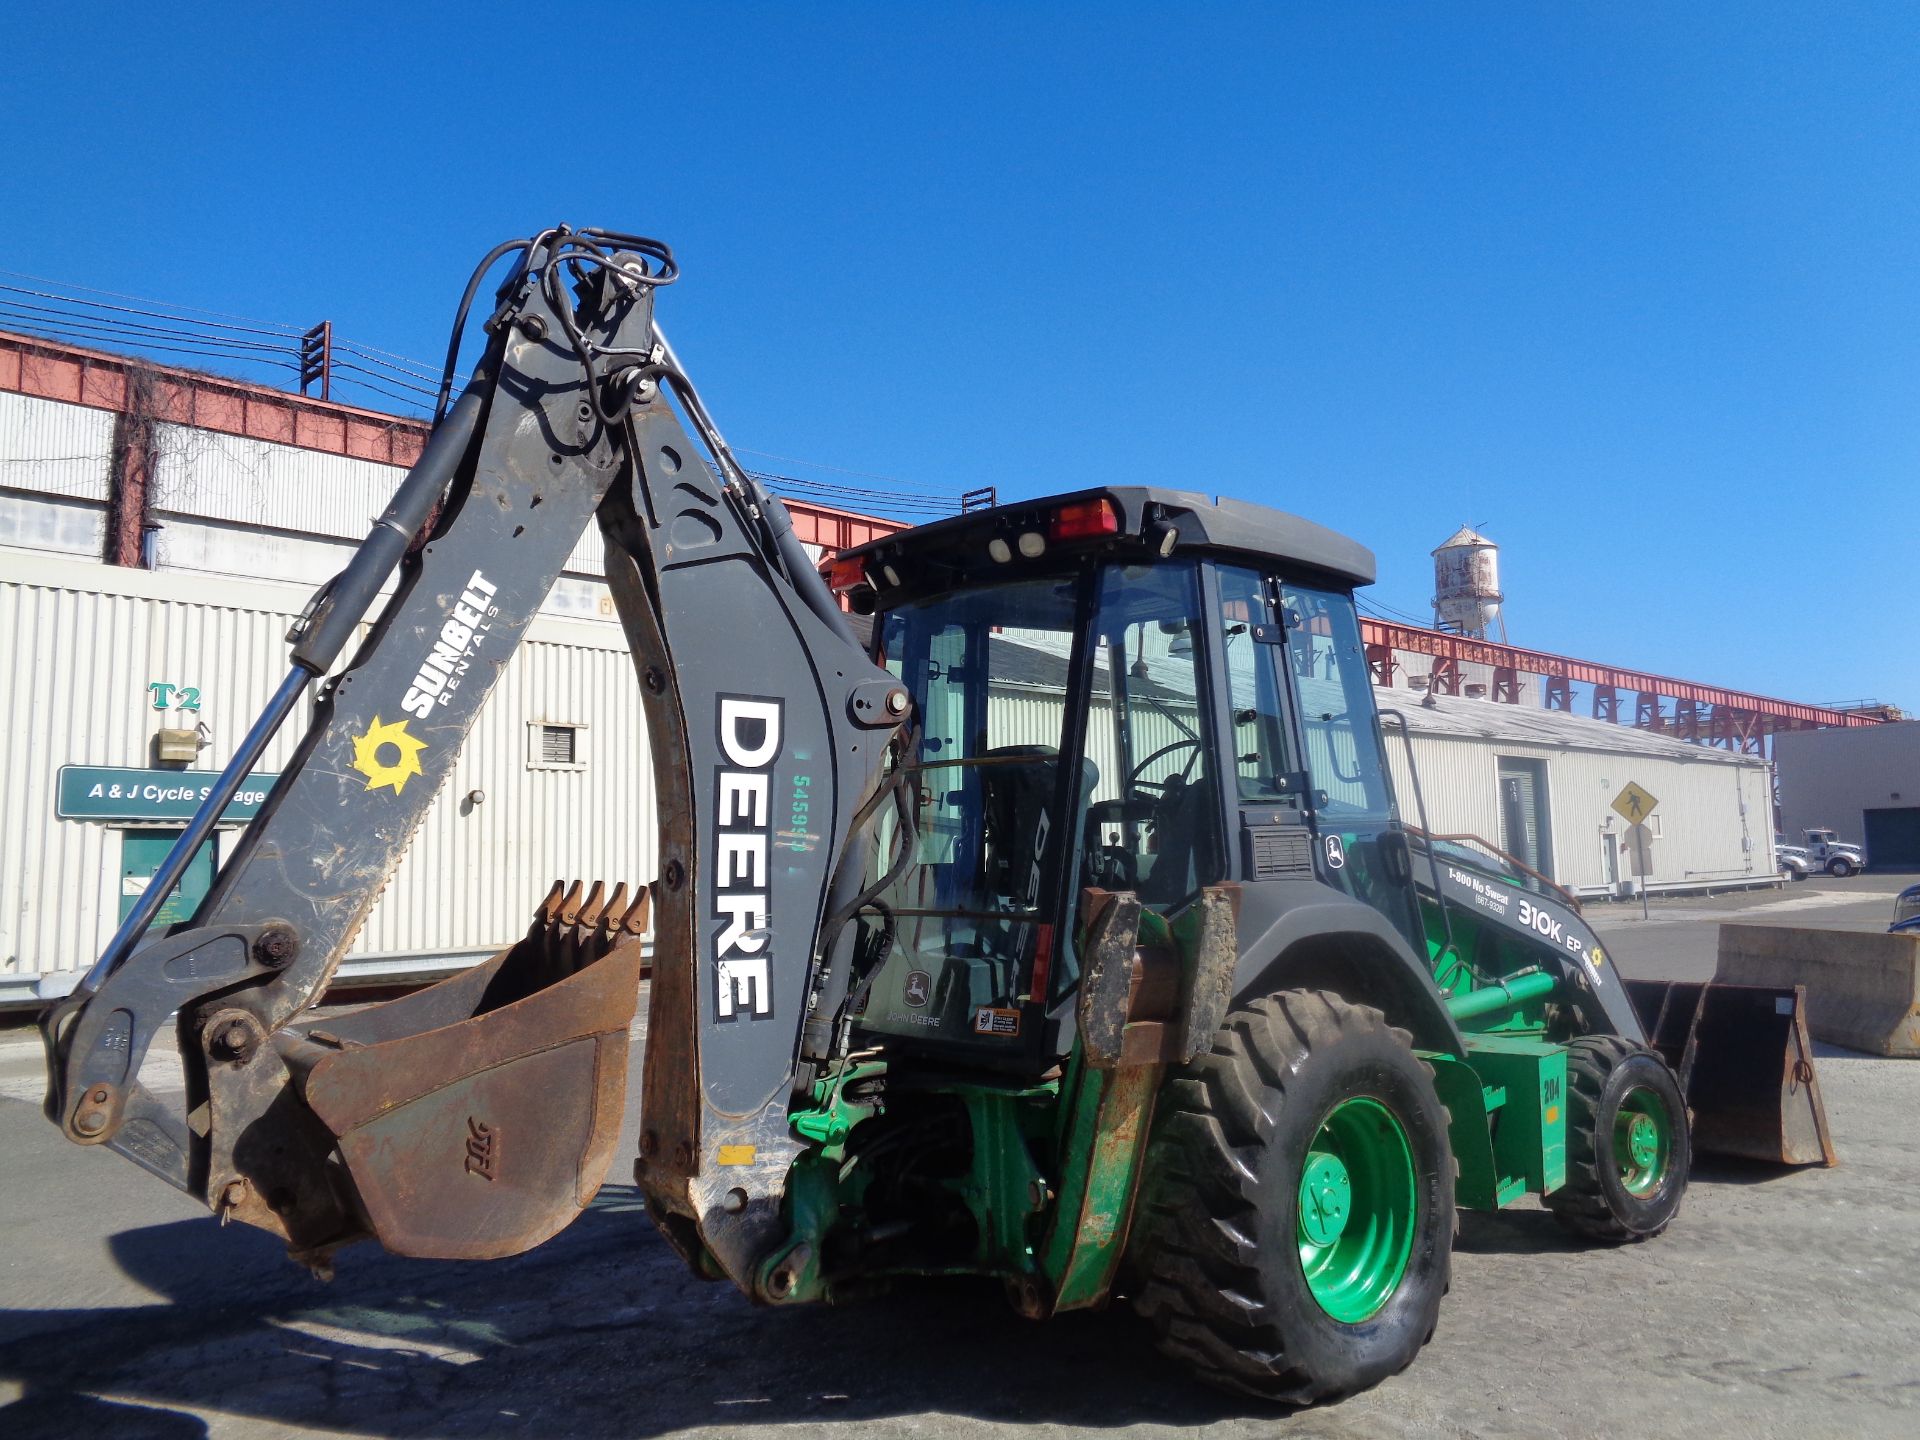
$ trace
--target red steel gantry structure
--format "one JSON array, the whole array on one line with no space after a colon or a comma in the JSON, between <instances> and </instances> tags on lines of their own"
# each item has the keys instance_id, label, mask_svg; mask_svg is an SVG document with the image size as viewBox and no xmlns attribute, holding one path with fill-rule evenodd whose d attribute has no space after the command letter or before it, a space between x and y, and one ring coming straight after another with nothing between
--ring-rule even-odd
<instances>
[{"instance_id":1,"label":"red steel gantry structure","mask_svg":"<svg viewBox=\"0 0 1920 1440\"><path fill-rule=\"evenodd\" d=\"M1756 754L1766 754L1768 737L1783 730L1854 727L1882 723L1878 715L1795 702L1375 618L1362 618L1362 637L1373 683L1391 687L1398 652L1432 657L1427 686L1429 693L1455 695L1462 693L1463 666L1471 664L1490 668L1489 700L1519 704L1521 675L1542 676L1544 709L1566 712L1573 710L1572 687L1577 682L1591 687L1593 719L1623 724L1623 701L1631 703L1631 723L1638 728L1668 733L1676 738Z\"/></svg>"}]
</instances>

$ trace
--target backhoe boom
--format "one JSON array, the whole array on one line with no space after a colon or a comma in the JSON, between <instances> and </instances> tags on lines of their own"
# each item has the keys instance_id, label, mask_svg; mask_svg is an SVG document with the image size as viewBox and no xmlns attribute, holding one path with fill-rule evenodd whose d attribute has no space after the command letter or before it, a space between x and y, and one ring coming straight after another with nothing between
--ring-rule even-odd
<instances>
[{"instance_id":1,"label":"backhoe boom","mask_svg":"<svg viewBox=\"0 0 1920 1440\"><path fill-rule=\"evenodd\" d=\"M653 1029L641 1176L654 1212L747 1283L776 1223L782 1175L796 1148L784 1119L808 1010L846 984L844 922L869 860L848 821L880 793L905 694L864 656L794 538L782 506L735 465L653 320L653 296L676 272L658 241L561 227L519 244L473 378L344 572L321 591L295 630L290 674L228 772L237 780L318 679L310 724L291 761L190 922L148 935L152 913L228 798L217 785L152 890L79 989L48 1018L49 1116L77 1143L106 1145L231 1217L274 1231L309 1258L367 1233L406 1253L509 1254L556 1231L598 1188L623 1088L626 1025L638 983L639 936L561 948L541 929L495 960L485 984L464 976L390 1008L386 1021L303 1026L451 770L467 732L585 528L598 518L646 709L664 835L654 896ZM139 1084L140 1061L173 1015L188 1082L185 1113L173 1112ZM327 676L397 566L399 581L342 670ZM416 1192L456 1217L422 1228L405 1217ZM714 454L710 468L668 402L676 395Z\"/></svg>"}]
</instances>

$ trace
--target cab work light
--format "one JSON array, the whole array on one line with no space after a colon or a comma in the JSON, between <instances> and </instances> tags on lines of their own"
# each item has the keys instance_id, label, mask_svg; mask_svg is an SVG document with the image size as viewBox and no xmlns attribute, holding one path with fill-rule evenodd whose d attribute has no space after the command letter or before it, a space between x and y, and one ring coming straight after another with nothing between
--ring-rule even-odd
<instances>
[{"instance_id":1,"label":"cab work light","mask_svg":"<svg viewBox=\"0 0 1920 1440\"><path fill-rule=\"evenodd\" d=\"M1049 538L1056 542L1085 539L1120 533L1120 523L1117 511L1111 500L1103 498L1095 500L1078 502L1064 506L1053 512L1048 527Z\"/></svg>"},{"instance_id":2,"label":"cab work light","mask_svg":"<svg viewBox=\"0 0 1920 1440\"><path fill-rule=\"evenodd\" d=\"M834 593L841 593L868 583L863 564L858 558L847 556L837 556L827 563L824 572L828 586Z\"/></svg>"}]
</instances>

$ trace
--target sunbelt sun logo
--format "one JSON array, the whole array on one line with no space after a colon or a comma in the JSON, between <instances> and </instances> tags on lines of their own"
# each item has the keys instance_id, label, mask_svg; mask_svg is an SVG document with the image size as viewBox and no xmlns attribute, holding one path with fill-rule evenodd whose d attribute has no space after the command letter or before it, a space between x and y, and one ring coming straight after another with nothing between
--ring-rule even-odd
<instances>
[{"instance_id":1,"label":"sunbelt sun logo","mask_svg":"<svg viewBox=\"0 0 1920 1440\"><path fill-rule=\"evenodd\" d=\"M398 795L410 777L423 774L418 755L428 746L409 732L406 721L384 722L375 714L367 731L353 738L354 756L352 768L367 777L366 789L390 788Z\"/></svg>"}]
</instances>

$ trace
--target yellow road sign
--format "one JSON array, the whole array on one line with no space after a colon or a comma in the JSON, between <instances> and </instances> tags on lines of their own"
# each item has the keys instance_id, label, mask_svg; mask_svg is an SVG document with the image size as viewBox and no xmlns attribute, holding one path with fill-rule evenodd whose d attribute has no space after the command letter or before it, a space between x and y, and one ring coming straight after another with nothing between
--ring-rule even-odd
<instances>
[{"instance_id":1,"label":"yellow road sign","mask_svg":"<svg viewBox=\"0 0 1920 1440\"><path fill-rule=\"evenodd\" d=\"M1612 808L1631 824L1640 825L1655 809L1659 803L1657 798L1636 783L1630 781L1612 801Z\"/></svg>"}]
</instances>

